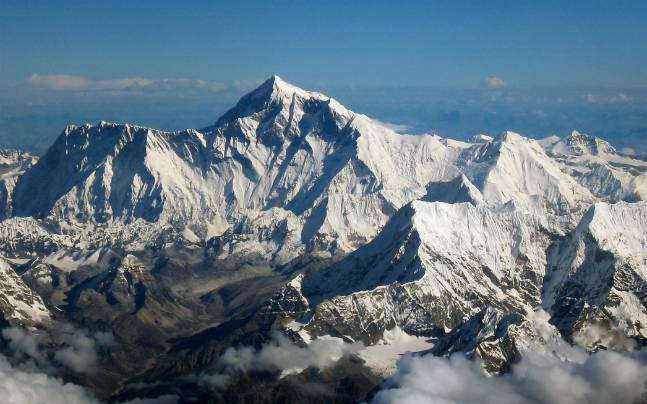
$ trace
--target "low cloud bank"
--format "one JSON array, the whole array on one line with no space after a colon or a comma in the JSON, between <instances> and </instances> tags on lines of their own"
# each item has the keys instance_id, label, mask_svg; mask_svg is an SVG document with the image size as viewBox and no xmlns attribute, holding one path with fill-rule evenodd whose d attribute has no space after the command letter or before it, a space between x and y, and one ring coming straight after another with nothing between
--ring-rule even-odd
<instances>
[{"instance_id":1,"label":"low cloud bank","mask_svg":"<svg viewBox=\"0 0 647 404\"><path fill-rule=\"evenodd\" d=\"M102 404L93 395L82 386L64 382L63 380L35 370L31 368L13 366L7 358L0 354L0 401L5 404ZM165 395L153 398L134 399L118 404L175 404L179 402L179 397L175 395Z\"/></svg>"},{"instance_id":2,"label":"low cloud bank","mask_svg":"<svg viewBox=\"0 0 647 404\"><path fill-rule=\"evenodd\" d=\"M87 372L92 370L96 366L98 359L98 349L114 344L114 337L111 333L101 332L90 334L87 330L81 329L77 329L67 324L61 331L60 334L65 342L66 346L55 352L54 359L75 372Z\"/></svg>"},{"instance_id":3,"label":"low cloud bank","mask_svg":"<svg viewBox=\"0 0 647 404\"><path fill-rule=\"evenodd\" d=\"M75 384L65 383L60 379L49 376L44 373L27 371L20 368L13 367L5 356L0 355L0 395L2 403L13 404L40 404L44 403L53 404L94 404L99 402L82 387Z\"/></svg>"},{"instance_id":4,"label":"low cloud bank","mask_svg":"<svg viewBox=\"0 0 647 404\"><path fill-rule=\"evenodd\" d=\"M62 369L71 370L78 373L92 372L98 363L98 350L114 343L114 335L102 332L91 334L87 329L79 329L69 324L65 324L48 335L18 327L4 328L1 333L7 344L7 356L0 354L0 402L11 404L93 404L100 403L84 387L66 382L53 375L60 374Z\"/></svg>"},{"instance_id":5,"label":"low cloud bank","mask_svg":"<svg viewBox=\"0 0 647 404\"><path fill-rule=\"evenodd\" d=\"M89 373L97 368L99 360L99 352L115 343L113 334L105 332L90 333L87 329L77 328L68 323L54 330L47 336L19 327L4 328L1 333L7 344L7 356L0 354L0 402L8 404L97 404L101 403L85 387L69 383L56 376L61 374L61 370L65 369L80 373ZM172 404L179 402L179 397L172 395L165 395L155 398L136 399L120 404Z\"/></svg>"},{"instance_id":6,"label":"low cloud bank","mask_svg":"<svg viewBox=\"0 0 647 404\"><path fill-rule=\"evenodd\" d=\"M324 369L332 365L345 355L356 353L364 347L362 343L348 344L337 338L319 338L311 342L305 347L297 346L282 334L276 334L272 342L257 350L252 347L228 348L216 363L216 373L210 374L202 374L199 378L201 383L214 388L224 388L230 383L233 375L250 371L268 371L273 372L280 371L282 376L293 373L297 373L310 367Z\"/></svg>"},{"instance_id":7,"label":"low cloud bank","mask_svg":"<svg viewBox=\"0 0 647 404\"><path fill-rule=\"evenodd\" d=\"M87 329L78 329L68 323L53 332L51 336L54 344L47 344L44 340L44 336L29 331L19 327L12 327L2 330L2 336L7 340L11 358L14 362L50 372L54 369L61 366L78 373L85 373L93 371L97 365L99 350L108 347L114 343L114 337L111 333L101 332L91 334Z\"/></svg>"},{"instance_id":8,"label":"low cloud bank","mask_svg":"<svg viewBox=\"0 0 647 404\"><path fill-rule=\"evenodd\" d=\"M399 361L397 373L384 385L385 389L378 393L373 401L374 404L404 403L484 403L510 404L541 403L573 404L585 402L594 404L646 402L647 398L647 350L621 353L603 350L593 354L588 354L580 348L572 348L572 352L565 358L549 353L540 354L528 352L509 374L494 377L485 375L479 363L468 360L458 353L449 358L407 356Z\"/></svg>"}]
</instances>

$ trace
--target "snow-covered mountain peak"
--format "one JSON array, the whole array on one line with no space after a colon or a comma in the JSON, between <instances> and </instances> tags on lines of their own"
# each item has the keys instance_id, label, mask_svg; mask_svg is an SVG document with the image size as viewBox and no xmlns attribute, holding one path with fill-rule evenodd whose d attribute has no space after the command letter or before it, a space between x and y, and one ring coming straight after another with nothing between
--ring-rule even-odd
<instances>
[{"instance_id":1,"label":"snow-covered mountain peak","mask_svg":"<svg viewBox=\"0 0 647 404\"><path fill-rule=\"evenodd\" d=\"M644 276L647 277L647 234L644 230L647 225L647 202L642 201L633 203L621 202L614 204L600 202L592 206L584 217L579 227L580 232L586 229L590 235L596 238L601 248L624 257L631 256L636 259L638 268L642 270Z\"/></svg>"},{"instance_id":2,"label":"snow-covered mountain peak","mask_svg":"<svg viewBox=\"0 0 647 404\"><path fill-rule=\"evenodd\" d=\"M278 207L272 226L279 226L285 220L297 220L286 211L299 216L298 232L303 243L326 237L344 250L373 237L392 211L424 193L424 187L436 174L436 166L443 163L447 149L434 137L401 136L367 117L355 114L323 95L302 90L275 77L245 96L213 126L202 131L165 132L143 127L102 122L96 126L68 127L35 167L20 178L15 194L15 213L20 216L31 216L76 222L115 222L130 223L139 219L173 225L181 230L188 227L201 238L222 234L239 221L268 216L259 212ZM352 218L348 205L356 212Z\"/></svg>"},{"instance_id":3,"label":"snow-covered mountain peak","mask_svg":"<svg viewBox=\"0 0 647 404\"><path fill-rule=\"evenodd\" d=\"M496 141L476 145L464 153L466 176L481 192L485 200L490 204L500 206L514 200L518 206L531 210L541 209L562 214L592 202L592 197L587 189L579 184L570 176L562 171L557 163L550 157L536 140L527 138L509 131L500 135Z\"/></svg>"},{"instance_id":4,"label":"snow-covered mountain peak","mask_svg":"<svg viewBox=\"0 0 647 404\"><path fill-rule=\"evenodd\" d=\"M67 128L34 167L20 177L16 185L13 204L15 215L45 217L51 214L59 218L72 218L83 221L91 218L101 222L116 219L128 220L138 218L154 221L160 218L165 200L170 199L192 200L196 182L184 180L202 169L206 159L206 145L203 135L196 131L165 132L132 125L102 122L96 126L84 125Z\"/></svg>"},{"instance_id":5,"label":"snow-covered mountain peak","mask_svg":"<svg viewBox=\"0 0 647 404\"><path fill-rule=\"evenodd\" d=\"M280 77L278 75L274 75L267 80L261 87L266 86L271 86L271 94L275 96L283 96L292 97L293 95L297 95L306 98L317 98L326 99L331 98L319 93L307 91L284 80Z\"/></svg>"},{"instance_id":6,"label":"snow-covered mountain peak","mask_svg":"<svg viewBox=\"0 0 647 404\"><path fill-rule=\"evenodd\" d=\"M607 142L597 137L584 134L574 130L571 134L553 147L553 151L556 153L579 156L587 154L592 155L616 154L617 153L614 147Z\"/></svg>"},{"instance_id":7,"label":"snow-covered mountain peak","mask_svg":"<svg viewBox=\"0 0 647 404\"><path fill-rule=\"evenodd\" d=\"M248 127L256 132L265 132L272 130L282 133L302 133L318 122L335 125L338 131L349 122L355 114L333 99L323 94L304 90L285 81L276 75L267 80L254 90L242 97L237 104L220 118L213 127L205 129L206 132L216 132L224 127L236 124L242 128ZM305 115L306 121L302 122Z\"/></svg>"},{"instance_id":8,"label":"snow-covered mountain peak","mask_svg":"<svg viewBox=\"0 0 647 404\"><path fill-rule=\"evenodd\" d=\"M625 156L619 153L607 142L599 138L574 131L568 136L563 138L553 137L543 139L539 142L550 158L558 164L563 171L574 178L594 195L604 201L615 202L621 200L633 201L638 200L643 200L647 194L647 161Z\"/></svg>"},{"instance_id":9,"label":"snow-covered mountain peak","mask_svg":"<svg viewBox=\"0 0 647 404\"><path fill-rule=\"evenodd\" d=\"M538 279L545 266L545 250L549 242L537 217L519 212L496 212L484 206L475 206L469 203L453 203L413 201L398 211L375 239L325 271L305 277L302 284L304 295L316 309L310 328L315 331L331 329L354 338L363 338L368 330L392 328L396 325L410 332L433 332L434 328L441 329L453 328L478 311L481 304L487 302L498 307L515 307L523 310L538 301L540 290L537 284L530 284L524 279Z\"/></svg>"},{"instance_id":10,"label":"snow-covered mountain peak","mask_svg":"<svg viewBox=\"0 0 647 404\"><path fill-rule=\"evenodd\" d=\"M525 137L518 133L511 131L504 131L499 135L497 140L501 142L512 143L518 143L526 141L529 139Z\"/></svg>"},{"instance_id":11,"label":"snow-covered mountain peak","mask_svg":"<svg viewBox=\"0 0 647 404\"><path fill-rule=\"evenodd\" d=\"M268 101L283 98L291 99L294 95L305 98L309 98L313 97L324 99L328 98L321 94L307 91L289 83L278 76L274 75L266 80L258 87L245 96L244 97L250 96L250 98L261 99Z\"/></svg>"}]
</instances>

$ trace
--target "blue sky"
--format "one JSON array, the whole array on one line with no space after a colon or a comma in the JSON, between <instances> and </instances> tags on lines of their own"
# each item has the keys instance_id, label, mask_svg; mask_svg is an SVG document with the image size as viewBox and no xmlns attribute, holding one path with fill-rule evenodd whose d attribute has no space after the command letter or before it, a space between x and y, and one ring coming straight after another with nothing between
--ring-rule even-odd
<instances>
[{"instance_id":1,"label":"blue sky","mask_svg":"<svg viewBox=\"0 0 647 404\"><path fill-rule=\"evenodd\" d=\"M0 4L0 51L2 55L2 84L21 82L34 73L79 75L95 79L114 79L137 76L155 79L182 78L225 81L258 80L277 72L291 80L305 83L354 84L436 85L454 87L473 87L481 85L487 76L501 77L509 85L522 87L549 86L626 87L647 86L647 1L568 1L370 2L261 1L257 2L97 1L24 1L3 0Z\"/></svg>"},{"instance_id":2,"label":"blue sky","mask_svg":"<svg viewBox=\"0 0 647 404\"><path fill-rule=\"evenodd\" d=\"M625 114L634 113L647 86L647 1L463 1L351 2L269 1L247 2L194 1L2 1L0 8L0 143L18 129L30 134L28 144L42 133L46 143L65 118L73 122L105 114L119 121L131 119L172 129L195 118L199 127L212 114L219 113L244 92L274 73L303 87L323 90L366 113L392 117L406 105L432 115L443 112L427 110L416 103L443 103L438 99L430 100L423 91L456 90L442 93L462 105L470 102L464 90L481 91L472 101L484 110L495 105L487 92L548 91L556 99L571 91L581 91L572 99L595 105L605 100L615 109L624 104ZM163 122L171 109L190 105L201 111L187 110L173 122ZM392 99L381 104L372 98L378 94L384 97L394 94L407 101L394 108ZM132 86L147 88L146 98L133 99ZM53 123L29 128L29 120ZM637 121L633 132L647 125ZM483 131L499 129L485 125Z\"/></svg>"}]
</instances>

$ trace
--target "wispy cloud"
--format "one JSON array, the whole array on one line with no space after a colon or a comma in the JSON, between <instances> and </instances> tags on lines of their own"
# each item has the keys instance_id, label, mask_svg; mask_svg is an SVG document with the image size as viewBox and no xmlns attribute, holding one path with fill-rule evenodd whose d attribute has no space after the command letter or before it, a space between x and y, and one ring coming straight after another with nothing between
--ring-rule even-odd
<instances>
[{"instance_id":1,"label":"wispy cloud","mask_svg":"<svg viewBox=\"0 0 647 404\"><path fill-rule=\"evenodd\" d=\"M28 79L28 83L34 86L57 91L122 91L135 86L146 86L152 84L153 81L139 77L131 78L108 80L93 80L80 76L59 74L61 75L46 75L34 74Z\"/></svg>"},{"instance_id":2,"label":"wispy cloud","mask_svg":"<svg viewBox=\"0 0 647 404\"><path fill-rule=\"evenodd\" d=\"M633 98L623 93L619 93L614 95L598 95L589 93L584 96L585 102L591 104L629 104L633 102Z\"/></svg>"},{"instance_id":3,"label":"wispy cloud","mask_svg":"<svg viewBox=\"0 0 647 404\"><path fill-rule=\"evenodd\" d=\"M629 156L635 156L636 154L636 150L633 148L629 147L625 147L620 150L621 154L622 153Z\"/></svg>"},{"instance_id":4,"label":"wispy cloud","mask_svg":"<svg viewBox=\"0 0 647 404\"><path fill-rule=\"evenodd\" d=\"M100 92L110 94L125 94L178 92L215 93L234 88L247 88L253 84L238 82L229 84L220 82L184 78L155 80L139 77L105 80L94 80L82 76L62 74L33 74L27 80L27 84L35 89L68 93L81 93Z\"/></svg>"},{"instance_id":5,"label":"wispy cloud","mask_svg":"<svg viewBox=\"0 0 647 404\"><path fill-rule=\"evenodd\" d=\"M0 353L0 394L2 394L2 403L11 404L101 404L87 388L71 383L67 383L62 379L43 372L37 368L12 364L8 358ZM117 404L175 404L179 402L179 397L175 395L163 395L155 398L138 398Z\"/></svg>"},{"instance_id":6,"label":"wispy cloud","mask_svg":"<svg viewBox=\"0 0 647 404\"><path fill-rule=\"evenodd\" d=\"M506 84L504 80L498 77L492 76L485 78L485 83L488 88L494 89L498 88L502 88L506 86Z\"/></svg>"},{"instance_id":7,"label":"wispy cloud","mask_svg":"<svg viewBox=\"0 0 647 404\"><path fill-rule=\"evenodd\" d=\"M398 133L406 133L412 129L412 126L407 124L401 124L389 122L378 120L373 118L373 121L377 122L377 123L390 129Z\"/></svg>"}]
</instances>

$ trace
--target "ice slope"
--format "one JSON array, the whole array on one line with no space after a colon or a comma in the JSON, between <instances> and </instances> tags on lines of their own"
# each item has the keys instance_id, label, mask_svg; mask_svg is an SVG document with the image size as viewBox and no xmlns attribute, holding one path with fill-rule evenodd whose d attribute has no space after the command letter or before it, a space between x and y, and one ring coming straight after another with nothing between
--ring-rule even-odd
<instances>
[{"instance_id":1,"label":"ice slope","mask_svg":"<svg viewBox=\"0 0 647 404\"><path fill-rule=\"evenodd\" d=\"M463 202L469 202L475 205L477 205L485 203L484 198L479 189L478 189L462 174L449 181L443 182L432 182L427 185L427 194L421 199L425 201L434 202L458 203Z\"/></svg>"},{"instance_id":2,"label":"ice slope","mask_svg":"<svg viewBox=\"0 0 647 404\"><path fill-rule=\"evenodd\" d=\"M68 127L35 166L20 177L16 185L14 207L16 216L53 217L57 219L68 219L75 222L103 222L113 220L131 221L140 218L150 221L189 220L203 214L209 222L209 208L215 203L200 172L206 149L201 134L191 130L174 133L161 132L130 125L118 125L103 122L97 126Z\"/></svg>"}]
</instances>

